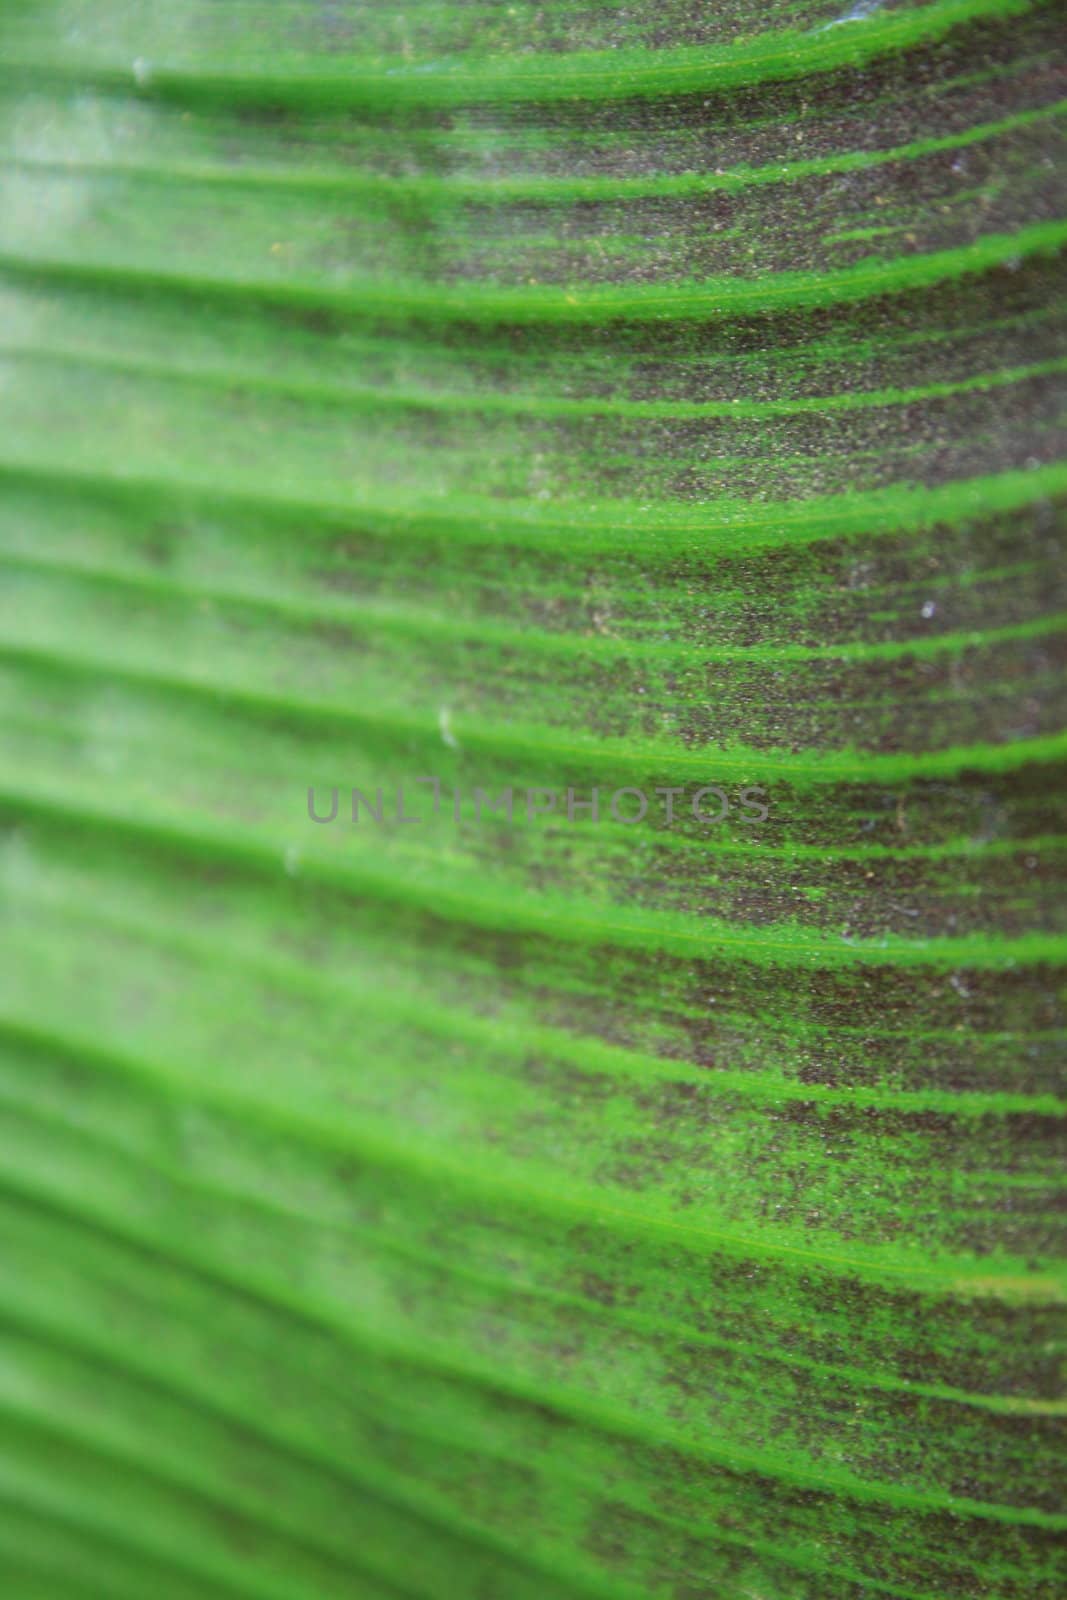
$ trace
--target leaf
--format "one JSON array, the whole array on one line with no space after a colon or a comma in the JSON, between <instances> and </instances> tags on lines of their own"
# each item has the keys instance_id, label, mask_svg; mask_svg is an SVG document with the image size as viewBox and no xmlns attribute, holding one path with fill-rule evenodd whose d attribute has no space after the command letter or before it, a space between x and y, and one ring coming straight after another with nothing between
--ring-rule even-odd
<instances>
[{"instance_id":1,"label":"leaf","mask_svg":"<svg viewBox=\"0 0 1067 1600\"><path fill-rule=\"evenodd\" d=\"M0 1557L11 1596L247 1600L801 1600L1051 1600L1064 1590L1055 1448L1062 1422L1063 818L1063 194L1053 167L1063 138L1060 8L1017 0L514 6L17 0L0 16L0 710L6 759L0 784Z\"/></svg>"}]
</instances>

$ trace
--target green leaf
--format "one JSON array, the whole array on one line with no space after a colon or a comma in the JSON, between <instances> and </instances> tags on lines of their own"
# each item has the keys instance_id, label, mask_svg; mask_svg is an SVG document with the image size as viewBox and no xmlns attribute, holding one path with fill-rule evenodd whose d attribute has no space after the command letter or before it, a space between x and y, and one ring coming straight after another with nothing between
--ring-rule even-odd
<instances>
[{"instance_id":1,"label":"green leaf","mask_svg":"<svg viewBox=\"0 0 1067 1600\"><path fill-rule=\"evenodd\" d=\"M0 1570L17 1600L573 1600L1053 1600L1066 1589L1055 1447L1062 1431L1064 916L1064 398L1062 14L1026 0L500 5L282 0L8 0L0 30Z\"/></svg>"}]
</instances>

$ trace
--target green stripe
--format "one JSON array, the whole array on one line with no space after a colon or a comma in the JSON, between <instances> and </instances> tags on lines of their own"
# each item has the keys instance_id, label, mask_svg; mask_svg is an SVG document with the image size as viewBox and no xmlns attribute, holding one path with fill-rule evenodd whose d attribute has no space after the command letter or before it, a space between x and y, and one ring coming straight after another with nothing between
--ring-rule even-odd
<instances>
[{"instance_id":1,"label":"green stripe","mask_svg":"<svg viewBox=\"0 0 1067 1600\"><path fill-rule=\"evenodd\" d=\"M954 29L982 20L1026 15L1029 0L935 0L915 8L876 14L852 26L826 27L805 32L785 31L739 40L729 46L532 56L486 56L475 64L461 58L383 69L354 56L332 73L294 69L279 75L262 67L242 70L240 57L224 73L197 63L170 66L167 55L152 59L150 38L144 39L152 94L193 103L203 100L234 106L253 98L261 104L288 104L309 111L326 107L434 109L472 104L545 103L575 99L609 100L730 90L860 66L890 52L930 45ZM137 83L130 64L107 65L108 48L83 50L46 39L47 56L19 41L17 33L7 61L9 73L113 88ZM253 38L253 15L244 38Z\"/></svg>"}]
</instances>

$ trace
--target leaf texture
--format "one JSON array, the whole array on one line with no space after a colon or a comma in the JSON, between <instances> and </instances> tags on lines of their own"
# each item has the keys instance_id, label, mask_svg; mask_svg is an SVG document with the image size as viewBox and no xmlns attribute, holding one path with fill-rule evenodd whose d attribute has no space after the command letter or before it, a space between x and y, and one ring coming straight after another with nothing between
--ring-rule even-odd
<instances>
[{"instance_id":1,"label":"leaf texture","mask_svg":"<svg viewBox=\"0 0 1067 1600\"><path fill-rule=\"evenodd\" d=\"M1065 631L1063 10L1027 0L506 5L279 0L7 0L0 17L0 1559L10 1595L95 1600L861 1600L1054 1600L1066 1587L1056 1458L1062 1435ZM760 787L768 815L698 819L688 795ZM688 796L630 823L607 806L621 788ZM316 827L307 793L340 795L338 819ZM387 816L351 819L353 787ZM512 817L475 801L514 789ZM527 791L561 797L531 818Z\"/></svg>"}]
</instances>

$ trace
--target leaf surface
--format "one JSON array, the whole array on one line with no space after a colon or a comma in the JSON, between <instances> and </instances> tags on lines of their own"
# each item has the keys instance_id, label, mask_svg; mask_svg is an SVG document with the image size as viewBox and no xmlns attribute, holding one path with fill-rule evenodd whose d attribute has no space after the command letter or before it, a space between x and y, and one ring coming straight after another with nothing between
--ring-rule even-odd
<instances>
[{"instance_id":1,"label":"leaf surface","mask_svg":"<svg viewBox=\"0 0 1067 1600\"><path fill-rule=\"evenodd\" d=\"M1062 1335L1064 591L1062 14L1026 0L648 5L313 4L308 0L13 0L0 19L0 1565L12 1596L180 1600L861 1600L1054 1600L1062 1591ZM689 801L719 788L730 810L714 824ZM512 816L477 801L513 790Z\"/></svg>"}]
</instances>

